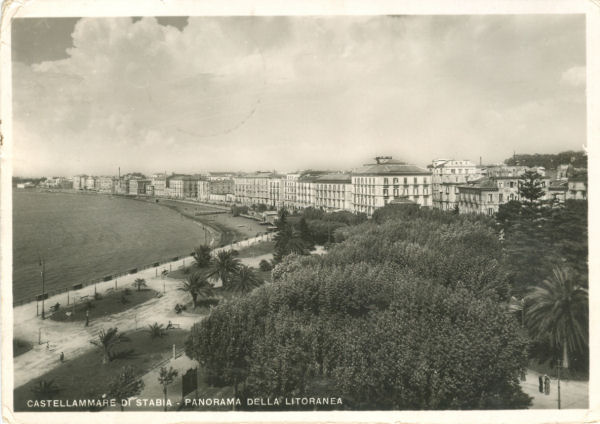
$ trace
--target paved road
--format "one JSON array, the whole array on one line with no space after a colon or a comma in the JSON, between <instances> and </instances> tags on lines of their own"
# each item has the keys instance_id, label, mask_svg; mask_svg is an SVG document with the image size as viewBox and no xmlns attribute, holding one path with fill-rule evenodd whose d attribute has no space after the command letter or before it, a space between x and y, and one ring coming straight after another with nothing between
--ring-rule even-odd
<instances>
[{"instance_id":1,"label":"paved road","mask_svg":"<svg viewBox=\"0 0 600 424\"><path fill-rule=\"evenodd\" d=\"M532 370L527 370L526 380L520 384L524 392L533 397L531 409L558 409L558 381L555 379L551 379L551 385L550 394L546 395L538 391L538 378L539 374ZM561 402L561 409L588 409L589 400L588 381L575 381L561 380L560 384Z\"/></svg>"}]
</instances>

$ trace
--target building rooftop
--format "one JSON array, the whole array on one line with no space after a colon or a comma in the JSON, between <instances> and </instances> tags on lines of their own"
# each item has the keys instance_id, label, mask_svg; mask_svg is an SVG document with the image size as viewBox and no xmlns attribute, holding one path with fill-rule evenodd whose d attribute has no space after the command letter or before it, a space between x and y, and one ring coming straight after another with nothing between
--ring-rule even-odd
<instances>
[{"instance_id":1,"label":"building rooftop","mask_svg":"<svg viewBox=\"0 0 600 424\"><path fill-rule=\"evenodd\" d=\"M364 165L360 168L354 170L351 174L360 175L431 175L430 171L424 168L400 162L390 160L390 161Z\"/></svg>"},{"instance_id":2,"label":"building rooftop","mask_svg":"<svg viewBox=\"0 0 600 424\"><path fill-rule=\"evenodd\" d=\"M481 178L481 179L466 183L459 186L461 188L466 188L479 190L486 191L497 191L498 189L497 183L494 179L486 178Z\"/></svg>"},{"instance_id":3,"label":"building rooftop","mask_svg":"<svg viewBox=\"0 0 600 424\"><path fill-rule=\"evenodd\" d=\"M316 182L323 183L351 183L351 175L348 173L329 173L316 177Z\"/></svg>"}]
</instances>

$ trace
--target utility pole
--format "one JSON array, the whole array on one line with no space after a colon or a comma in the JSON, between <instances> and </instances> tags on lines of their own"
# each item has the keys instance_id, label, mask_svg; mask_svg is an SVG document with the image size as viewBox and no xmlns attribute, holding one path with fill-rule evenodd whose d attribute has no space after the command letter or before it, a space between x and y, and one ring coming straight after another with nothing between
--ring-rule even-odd
<instances>
[{"instance_id":1,"label":"utility pole","mask_svg":"<svg viewBox=\"0 0 600 424\"><path fill-rule=\"evenodd\" d=\"M560 369L562 364L560 359L558 362L557 368L558 386L558 408L560 411L561 407L561 402L560 383Z\"/></svg>"}]
</instances>

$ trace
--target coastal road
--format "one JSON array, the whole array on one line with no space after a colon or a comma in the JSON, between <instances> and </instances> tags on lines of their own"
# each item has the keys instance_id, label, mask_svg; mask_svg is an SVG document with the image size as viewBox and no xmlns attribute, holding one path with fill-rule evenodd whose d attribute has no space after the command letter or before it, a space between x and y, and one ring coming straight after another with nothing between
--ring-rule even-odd
<instances>
[{"instance_id":1,"label":"coastal road","mask_svg":"<svg viewBox=\"0 0 600 424\"><path fill-rule=\"evenodd\" d=\"M67 359L81 355L94 347L89 341L97 337L98 331L112 327L118 327L120 331L129 331L144 327L155 322L167 324L169 320L188 330L199 319L200 315L184 313L178 316L174 311L174 304L188 302L187 294L177 289L180 280L168 279L163 280L155 276L156 272L155 267L118 279L118 287L131 287L135 279L142 278L146 280L149 287L162 294L165 283L165 292L161 297L157 297L122 312L91 322L88 328L81 322L60 322L47 319L43 320L36 316L36 306L35 302L14 308L14 330L13 337L28 341L34 344L33 349L14 358L14 388L18 387L60 365L59 355L62 351ZM216 253L222 250L237 249L270 239L272 235L265 235L213 250ZM100 294L114 288L114 280L98 284L96 288ZM46 304L51 305L58 302L66 306L66 293L47 299ZM74 294L78 297L85 295L93 297L94 287L88 286ZM172 269L191 263L193 259L190 257L170 263ZM169 264L163 264L157 269L169 268ZM41 333L42 344L38 346L38 338ZM253 258L246 258L243 262L250 262Z\"/></svg>"}]
</instances>

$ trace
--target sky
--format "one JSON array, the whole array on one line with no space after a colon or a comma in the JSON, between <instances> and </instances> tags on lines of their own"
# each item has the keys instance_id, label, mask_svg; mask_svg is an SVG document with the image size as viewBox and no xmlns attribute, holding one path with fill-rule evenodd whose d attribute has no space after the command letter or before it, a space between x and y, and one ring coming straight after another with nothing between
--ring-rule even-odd
<instances>
[{"instance_id":1,"label":"sky","mask_svg":"<svg viewBox=\"0 0 600 424\"><path fill-rule=\"evenodd\" d=\"M176 172L329 169L349 169L371 162L376 155L390 155L399 160L423 166L438 158L470 159L475 162L498 163L515 153L555 153L566 150L581 150L586 143L585 19L583 15L477 15L465 16L196 17L182 18L21 18L12 21L14 174L24 176L72 175L76 174L113 175L129 172Z\"/></svg>"}]
</instances>

